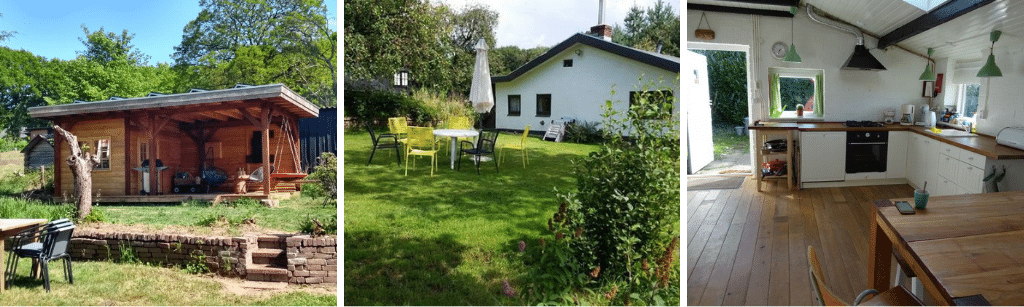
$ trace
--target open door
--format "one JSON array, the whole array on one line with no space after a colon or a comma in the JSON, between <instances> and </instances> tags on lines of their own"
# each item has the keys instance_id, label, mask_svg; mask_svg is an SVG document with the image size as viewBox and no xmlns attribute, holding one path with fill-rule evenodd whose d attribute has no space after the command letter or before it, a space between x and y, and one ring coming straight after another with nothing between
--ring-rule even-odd
<instances>
[{"instance_id":1,"label":"open door","mask_svg":"<svg viewBox=\"0 0 1024 307\"><path fill-rule=\"evenodd\" d=\"M686 144L687 152L687 174L693 174L706 166L714 160L714 152L712 134L712 125L711 104L707 68L707 60L705 56L686 50L684 54L684 93L688 93L685 99L687 114Z\"/></svg>"}]
</instances>

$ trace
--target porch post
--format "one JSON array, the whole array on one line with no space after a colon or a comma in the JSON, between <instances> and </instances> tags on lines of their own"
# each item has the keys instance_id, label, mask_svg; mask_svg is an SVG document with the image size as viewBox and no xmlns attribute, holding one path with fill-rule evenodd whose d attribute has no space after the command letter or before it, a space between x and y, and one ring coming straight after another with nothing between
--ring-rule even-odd
<instances>
[{"instance_id":1,"label":"porch post","mask_svg":"<svg viewBox=\"0 0 1024 307\"><path fill-rule=\"evenodd\" d=\"M270 143L269 139L271 107L270 102L266 102L262 105L260 119L261 129L262 155L263 159L264 177L263 183L264 187L264 195L269 199L272 183L271 185L270 152L269 147Z\"/></svg>"},{"instance_id":2,"label":"porch post","mask_svg":"<svg viewBox=\"0 0 1024 307\"><path fill-rule=\"evenodd\" d=\"M147 134L149 142L148 146L149 156L148 154L149 162L149 175L150 173L149 181L151 189L151 195L155 195L159 193L160 187L156 185L157 179L156 165L157 149L157 128L155 113L149 112L147 118L149 127Z\"/></svg>"}]
</instances>

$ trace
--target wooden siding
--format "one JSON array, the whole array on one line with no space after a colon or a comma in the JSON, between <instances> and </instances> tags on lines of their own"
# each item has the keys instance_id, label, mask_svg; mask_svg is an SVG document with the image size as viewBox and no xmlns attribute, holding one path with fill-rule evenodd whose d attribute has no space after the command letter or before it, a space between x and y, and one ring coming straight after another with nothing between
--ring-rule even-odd
<instances>
[{"instance_id":1,"label":"wooden siding","mask_svg":"<svg viewBox=\"0 0 1024 307\"><path fill-rule=\"evenodd\" d=\"M240 168L249 175L263 164L261 163L247 163L246 156L252 154L250 146L250 139L255 131L259 130L255 126L247 125L237 127L221 128L211 138L210 142L220 142L222 154L220 158L210 159L212 166L222 169L229 175L229 182L224 186L233 186ZM292 173L295 169L294 163L291 157L292 153L283 134L277 124L271 124L271 131L273 136L270 140L269 153L275 157L271 164L275 166L276 172ZM280 155L277 154L278 142L283 147Z\"/></svg>"},{"instance_id":2,"label":"wooden siding","mask_svg":"<svg viewBox=\"0 0 1024 307\"><path fill-rule=\"evenodd\" d=\"M170 193L173 183L173 175L179 171L187 172L194 176L199 175L200 166L197 155L196 146L192 140L183 134L172 128L166 128L158 134L158 157L167 169L159 173L160 193ZM137 129L131 129L131 140L130 154L128 158L129 168L140 167L142 162L139 146L144 143L148 145L149 141L144 132ZM129 173L129 195L137 195L142 189L142 173L131 169Z\"/></svg>"},{"instance_id":3,"label":"wooden siding","mask_svg":"<svg viewBox=\"0 0 1024 307\"><path fill-rule=\"evenodd\" d=\"M26 169L33 168L38 168L41 166L45 166L48 168L52 166L54 162L54 148L49 142L40 142L24 153L24 166Z\"/></svg>"},{"instance_id":4,"label":"wooden siding","mask_svg":"<svg viewBox=\"0 0 1024 307\"><path fill-rule=\"evenodd\" d=\"M98 192L104 195L124 195L125 173L124 157L125 151L124 134L125 130L123 118L108 119L78 122L69 131L78 137L80 143L88 142L91 148L95 151L95 141L101 139L107 139L111 140L110 149L110 168L105 170L93 170L93 194ZM60 190L55 193L58 195L74 195L74 181L69 167L65 159L55 159L60 162L61 171L60 176ZM70 148L66 142L61 142L61 153L70 153Z\"/></svg>"}]
</instances>

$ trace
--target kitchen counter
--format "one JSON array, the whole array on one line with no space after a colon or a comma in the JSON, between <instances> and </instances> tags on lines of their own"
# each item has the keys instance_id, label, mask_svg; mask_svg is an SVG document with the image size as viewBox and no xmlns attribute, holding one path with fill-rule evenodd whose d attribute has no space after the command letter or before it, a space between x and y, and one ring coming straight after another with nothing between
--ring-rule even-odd
<instances>
[{"instance_id":1,"label":"kitchen counter","mask_svg":"<svg viewBox=\"0 0 1024 307\"><path fill-rule=\"evenodd\" d=\"M882 127L846 127L841 122L799 123L785 123L764 122L758 126L748 126L752 130L777 131L793 130L800 131L910 131L984 156L993 159L1024 159L1024 151L1010 147L997 144L994 137L982 134L974 137L947 137L930 132L929 128L918 126L911 126L895 124L886 125Z\"/></svg>"}]
</instances>

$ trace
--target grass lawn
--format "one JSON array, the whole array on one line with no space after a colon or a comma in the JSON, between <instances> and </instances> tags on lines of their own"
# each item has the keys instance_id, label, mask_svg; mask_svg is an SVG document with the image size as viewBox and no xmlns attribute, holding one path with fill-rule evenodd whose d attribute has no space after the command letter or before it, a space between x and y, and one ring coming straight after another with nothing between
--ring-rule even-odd
<instances>
[{"instance_id":1,"label":"grass lawn","mask_svg":"<svg viewBox=\"0 0 1024 307\"><path fill-rule=\"evenodd\" d=\"M746 135L737 135L733 126L725 126L719 125L714 127L713 132L714 159L717 160L733 152L741 151L745 153L749 151L748 145L749 137Z\"/></svg>"},{"instance_id":2,"label":"grass lawn","mask_svg":"<svg viewBox=\"0 0 1024 307\"><path fill-rule=\"evenodd\" d=\"M105 204L95 207L100 209L106 217L106 223L127 225L144 224L159 229L168 226L200 226L192 228L196 234L203 234L210 230L208 226L219 226L226 229L226 235L236 236L243 234L242 219L255 218L259 227L287 232L299 232L302 224L312 218L316 218L322 222L336 223L337 210L335 205L329 204L324 208L322 198L294 197L282 201L277 208L269 208L255 202L233 206L221 203L215 206L207 202L188 202L184 203L139 205L133 204ZM216 224L222 215L228 223Z\"/></svg>"},{"instance_id":3,"label":"grass lawn","mask_svg":"<svg viewBox=\"0 0 1024 307\"><path fill-rule=\"evenodd\" d=\"M328 290L279 292L271 294L245 295L225 291L225 286L212 278L188 274L179 269L167 268L136 264L119 264L108 262L83 262L77 261L73 263L74 284L68 284L63 274L63 261L53 261L50 269L51 293L46 293L41 280L35 280L28 277L30 261L23 259L19 263L18 276L8 289L0 293L0 305L145 305L156 306L179 305L249 305L270 306L293 305L322 306L336 306L337 297Z\"/></svg>"},{"instance_id":4,"label":"grass lawn","mask_svg":"<svg viewBox=\"0 0 1024 307\"><path fill-rule=\"evenodd\" d=\"M366 165L371 149L369 134L363 130L345 132L344 174L345 250L344 284L345 305L521 305L526 303L519 295L510 299L501 293L502 280L507 278L517 292L521 291L523 266L518 260L517 241L522 240L535 247L538 238L549 233L546 222L557 210L559 203L555 189L564 193L576 189L571 160L584 156L597 149L595 145L545 142L537 138L529 138L530 164L524 169L517 151L510 151L496 175L493 162L486 162L478 175L470 158L464 158L461 172L449 169L447 154L441 155L433 178L429 174L429 158L420 158L415 168L410 168L408 176L404 176L404 164L396 165L394 151L378 150L371 165ZM501 134L498 139L499 145L519 139L517 135ZM603 304L598 293L584 298L589 304Z\"/></svg>"}]
</instances>

